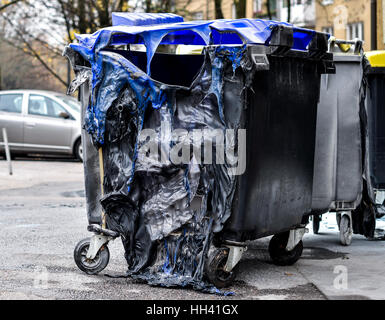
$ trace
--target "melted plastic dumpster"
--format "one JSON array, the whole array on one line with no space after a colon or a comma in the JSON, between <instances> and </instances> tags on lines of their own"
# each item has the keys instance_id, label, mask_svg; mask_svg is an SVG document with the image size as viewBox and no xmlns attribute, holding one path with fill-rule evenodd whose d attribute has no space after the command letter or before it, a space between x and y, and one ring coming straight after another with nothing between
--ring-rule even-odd
<instances>
[{"instance_id":1,"label":"melted plastic dumpster","mask_svg":"<svg viewBox=\"0 0 385 320\"><path fill-rule=\"evenodd\" d=\"M168 14L150 15L120 14L113 19L118 25L103 29L91 35L78 35L79 44L70 44L65 51L76 73L70 92L79 87L83 108L83 136L87 205L87 212L93 237L80 241L75 250L75 260L80 269L90 274L98 273L106 267L109 258L108 241L121 236L129 269L127 275L160 286L192 286L197 289L213 292L220 292L206 280L218 287L228 286L235 277L235 268L245 249L245 240L276 234L269 245L273 261L280 264L292 264L301 256L304 227L302 223L303 213L311 211L317 105L320 87L320 74L334 71L327 45L328 35L278 22L251 19L180 22L180 17ZM159 45L204 45L203 54L183 55L155 52ZM134 50L143 43L147 51Z\"/></svg>"},{"instance_id":2,"label":"melted plastic dumpster","mask_svg":"<svg viewBox=\"0 0 385 320\"><path fill-rule=\"evenodd\" d=\"M340 239L342 244L350 245L353 231L351 211L357 208L362 199L363 181L363 159L365 159L365 148L362 144L362 135L361 124L365 127L361 119L365 113L365 93L366 85L363 70L363 55L362 44L361 40L351 41L337 40L333 38L329 40L329 48L332 53L337 73L321 75L321 93L318 108L313 190L312 200L313 226L314 233L318 233L319 223L321 219L320 214L330 211L337 211L337 220L340 226Z\"/></svg>"}]
</instances>

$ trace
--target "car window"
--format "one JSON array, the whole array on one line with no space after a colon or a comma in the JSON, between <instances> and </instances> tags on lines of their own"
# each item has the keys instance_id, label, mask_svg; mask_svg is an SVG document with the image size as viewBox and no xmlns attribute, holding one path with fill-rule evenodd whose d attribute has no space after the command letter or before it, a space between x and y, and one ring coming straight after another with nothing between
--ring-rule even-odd
<instances>
[{"instance_id":1,"label":"car window","mask_svg":"<svg viewBox=\"0 0 385 320\"><path fill-rule=\"evenodd\" d=\"M22 109L22 106L23 94L4 94L0 95L0 111L16 113L21 113Z\"/></svg>"},{"instance_id":2,"label":"car window","mask_svg":"<svg viewBox=\"0 0 385 320\"><path fill-rule=\"evenodd\" d=\"M80 113L80 109L81 107L80 102L79 102L75 99L69 96L60 95L56 95L56 97L62 101L70 107L70 108L78 113Z\"/></svg>"},{"instance_id":3,"label":"car window","mask_svg":"<svg viewBox=\"0 0 385 320\"><path fill-rule=\"evenodd\" d=\"M49 98L44 96L31 94L29 97L28 109L28 113L34 115L46 116L51 117L60 118L60 113L64 112L67 113L65 109L63 107L53 100Z\"/></svg>"}]
</instances>

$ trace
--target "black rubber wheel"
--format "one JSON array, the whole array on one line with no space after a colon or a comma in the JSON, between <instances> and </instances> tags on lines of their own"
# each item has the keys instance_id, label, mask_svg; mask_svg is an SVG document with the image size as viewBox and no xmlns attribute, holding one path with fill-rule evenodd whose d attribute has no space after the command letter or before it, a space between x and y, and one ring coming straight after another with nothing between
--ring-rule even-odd
<instances>
[{"instance_id":1,"label":"black rubber wheel","mask_svg":"<svg viewBox=\"0 0 385 320\"><path fill-rule=\"evenodd\" d=\"M313 215L312 219L313 231L314 234L318 234L319 232L320 223L321 219L319 215Z\"/></svg>"},{"instance_id":2,"label":"black rubber wheel","mask_svg":"<svg viewBox=\"0 0 385 320\"><path fill-rule=\"evenodd\" d=\"M206 271L206 275L209 280L215 287L220 288L224 288L230 286L234 280L236 276L237 270L238 265L234 267L234 269L230 272L223 271L227 261L229 249L227 248L219 248L212 253L207 259L205 271Z\"/></svg>"},{"instance_id":3,"label":"black rubber wheel","mask_svg":"<svg viewBox=\"0 0 385 320\"><path fill-rule=\"evenodd\" d=\"M344 214L341 218L340 223L340 240L341 244L345 246L349 246L351 244L352 240L352 233L350 229L350 220L349 216L345 215Z\"/></svg>"},{"instance_id":4,"label":"black rubber wheel","mask_svg":"<svg viewBox=\"0 0 385 320\"><path fill-rule=\"evenodd\" d=\"M286 250L287 242L288 242L289 232L284 232L286 233L281 233L273 236L269 244L269 253L272 260L274 264L281 266L286 266L293 265L301 257L303 249L303 244L302 240L295 246L293 250L289 251Z\"/></svg>"},{"instance_id":5,"label":"black rubber wheel","mask_svg":"<svg viewBox=\"0 0 385 320\"><path fill-rule=\"evenodd\" d=\"M74 259L76 264L80 270L88 274L93 275L100 273L101 271L105 269L109 262L110 255L109 250L107 245L103 245L96 255L94 259L87 259L86 256L88 249L90 245L90 238L85 238L79 242L76 246L74 250Z\"/></svg>"},{"instance_id":6,"label":"black rubber wheel","mask_svg":"<svg viewBox=\"0 0 385 320\"><path fill-rule=\"evenodd\" d=\"M79 160L81 162L83 162L83 150L81 140L79 139L76 143L74 147L74 154L75 158Z\"/></svg>"}]
</instances>

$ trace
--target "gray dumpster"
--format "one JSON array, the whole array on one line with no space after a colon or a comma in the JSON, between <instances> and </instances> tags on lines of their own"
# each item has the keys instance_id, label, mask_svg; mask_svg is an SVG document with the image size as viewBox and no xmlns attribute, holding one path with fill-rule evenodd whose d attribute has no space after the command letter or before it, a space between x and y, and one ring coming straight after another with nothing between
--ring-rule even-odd
<instances>
[{"instance_id":1,"label":"gray dumpster","mask_svg":"<svg viewBox=\"0 0 385 320\"><path fill-rule=\"evenodd\" d=\"M341 243L347 245L351 243L352 229L351 211L357 207L361 200L363 186L362 181L363 168L362 164L363 154L361 139L360 107L362 109L363 96L361 91L363 83L363 62L362 41L347 41L332 39L329 42L329 49L333 54L337 73L322 75L320 99L318 107L315 158L312 201L313 227L314 233L318 233L319 223L321 219L321 214L330 211L337 211L337 220L341 226L340 231Z\"/></svg>"},{"instance_id":2,"label":"gray dumpster","mask_svg":"<svg viewBox=\"0 0 385 320\"><path fill-rule=\"evenodd\" d=\"M372 51L364 53L368 61L365 67L365 73L367 81L367 90L365 103L366 111L366 116L364 140L366 147L364 186L363 200L355 212L355 219L353 219L353 225L354 233L362 234L368 238L376 237L375 233L376 219L385 214L385 134L385 114L384 110L385 100L385 51Z\"/></svg>"}]
</instances>

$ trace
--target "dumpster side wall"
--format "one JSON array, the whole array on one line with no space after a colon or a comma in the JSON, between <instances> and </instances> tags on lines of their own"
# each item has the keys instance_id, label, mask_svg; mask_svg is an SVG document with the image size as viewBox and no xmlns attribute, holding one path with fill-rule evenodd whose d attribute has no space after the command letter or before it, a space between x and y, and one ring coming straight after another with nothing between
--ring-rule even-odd
<instances>
[{"instance_id":1,"label":"dumpster side wall","mask_svg":"<svg viewBox=\"0 0 385 320\"><path fill-rule=\"evenodd\" d=\"M353 70L352 64L348 63L336 64L336 74L341 77L340 83L345 85L338 92L338 113L339 124L338 133L336 189L336 193L335 200L339 202L351 202L353 208L358 204L362 190L362 159L361 140L360 119L359 115L360 111L360 88L362 80L362 66L357 63Z\"/></svg>"},{"instance_id":2,"label":"dumpster side wall","mask_svg":"<svg viewBox=\"0 0 385 320\"><path fill-rule=\"evenodd\" d=\"M242 241L261 237L285 231L301 224L303 215L311 210L317 105L319 97L320 76L315 62L296 58L269 57L270 71L257 72L252 88L254 92L248 92L248 106L246 119L247 137L247 166L246 173L239 177L236 195L237 202L234 207L235 211L226 225L225 232L230 240Z\"/></svg>"},{"instance_id":3,"label":"dumpster side wall","mask_svg":"<svg viewBox=\"0 0 385 320\"><path fill-rule=\"evenodd\" d=\"M385 68L379 68L384 70L383 72L372 73L368 75L369 91L367 95L368 99L368 117L369 139L369 160L370 176L373 187L377 189L385 189L385 128L383 124L385 120L385 110L384 105L385 97Z\"/></svg>"},{"instance_id":4,"label":"dumpster side wall","mask_svg":"<svg viewBox=\"0 0 385 320\"><path fill-rule=\"evenodd\" d=\"M360 88L362 81L362 68L359 56L355 62L343 61L336 61L336 74L321 75L321 93L320 102L318 107L316 145L313 190L312 210L320 212L325 212L334 207L336 202L342 202L349 203L354 210L360 200L362 189L362 158L360 116L360 103L361 97Z\"/></svg>"},{"instance_id":5,"label":"dumpster side wall","mask_svg":"<svg viewBox=\"0 0 385 320\"><path fill-rule=\"evenodd\" d=\"M101 216L102 208L100 201L102 196L101 191L101 182L98 151L93 145L91 138L84 128L82 128L82 137L81 137L83 148L83 155L84 175L85 185L86 207L87 216L90 224L101 224L102 220ZM87 106L88 106L90 97L90 89L89 82L87 81L79 87L80 100L82 105L81 122L84 123L84 118Z\"/></svg>"}]
</instances>

